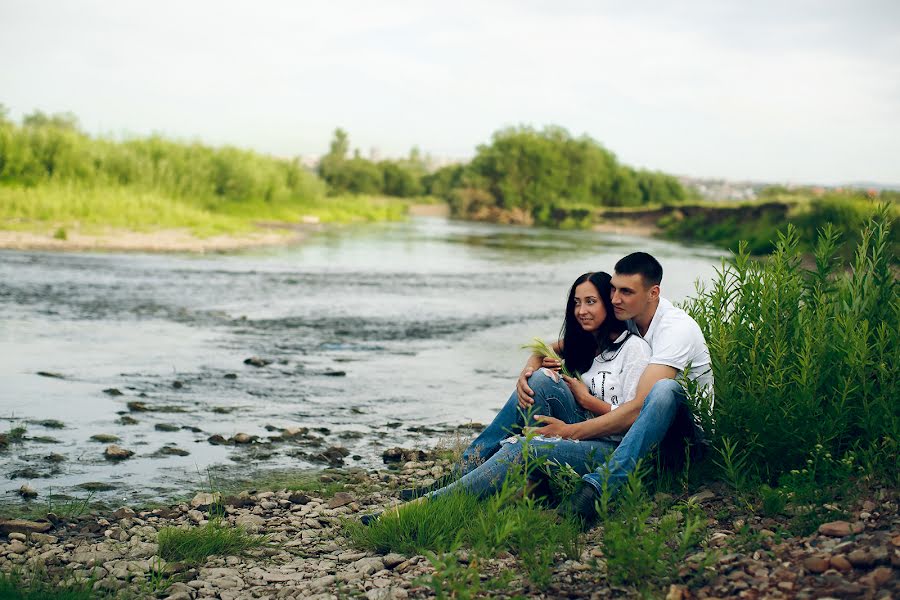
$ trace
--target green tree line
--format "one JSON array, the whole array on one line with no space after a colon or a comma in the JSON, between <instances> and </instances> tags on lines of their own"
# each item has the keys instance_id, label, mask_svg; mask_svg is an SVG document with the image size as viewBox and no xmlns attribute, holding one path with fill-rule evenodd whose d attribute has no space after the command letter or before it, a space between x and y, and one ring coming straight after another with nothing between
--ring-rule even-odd
<instances>
[{"instance_id":1,"label":"green tree line","mask_svg":"<svg viewBox=\"0 0 900 600\"><path fill-rule=\"evenodd\" d=\"M430 172L415 150L404 160L372 162L361 158L357 151L351 158L349 138L343 129L336 130L329 151L319 164L319 172L334 193L377 193L410 198L424 194L444 199L457 217L471 217L486 209L504 211L519 210L541 224L556 224L557 209L579 207L587 209L603 206L636 206L684 201L688 195L676 178L662 173L635 169L619 163L614 154L586 135L576 139L560 127L547 127L541 130L523 126L500 130L493 135L490 143L479 146L475 157L468 164L455 164Z\"/></svg>"}]
</instances>

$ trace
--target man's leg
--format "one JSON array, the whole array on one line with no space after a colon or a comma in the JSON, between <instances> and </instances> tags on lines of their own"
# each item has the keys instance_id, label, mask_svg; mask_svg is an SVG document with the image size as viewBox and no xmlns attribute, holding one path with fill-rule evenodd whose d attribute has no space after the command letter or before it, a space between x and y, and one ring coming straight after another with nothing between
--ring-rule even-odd
<instances>
[{"instance_id":1,"label":"man's leg","mask_svg":"<svg viewBox=\"0 0 900 600\"><path fill-rule=\"evenodd\" d=\"M606 479L609 493L613 493L626 481L628 476L634 469L638 461L647 455L652 447L660 443L666 436L679 410L686 410L686 395L680 384L671 379L664 379L657 382L645 399L639 415L602 469L587 474L582 478L586 485L580 491L580 497L573 501L573 505L579 503L574 509L587 519L593 518L593 500L602 493L604 480Z\"/></svg>"}]
</instances>

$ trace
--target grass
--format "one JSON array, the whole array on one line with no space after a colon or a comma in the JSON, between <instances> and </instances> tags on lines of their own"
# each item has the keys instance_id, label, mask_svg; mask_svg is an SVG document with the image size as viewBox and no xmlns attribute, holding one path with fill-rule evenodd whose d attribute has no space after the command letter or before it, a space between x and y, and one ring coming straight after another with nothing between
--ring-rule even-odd
<instances>
[{"instance_id":1,"label":"grass","mask_svg":"<svg viewBox=\"0 0 900 600\"><path fill-rule=\"evenodd\" d=\"M44 571L36 572L27 577L22 575L18 570L0 573L0 598L7 600L89 600L97 596L92 590L93 583L92 579L81 581L77 580L70 575L60 580L52 580Z\"/></svg>"},{"instance_id":2,"label":"grass","mask_svg":"<svg viewBox=\"0 0 900 600\"><path fill-rule=\"evenodd\" d=\"M88 185L71 182L49 182L32 187L1 185L0 190L0 221L3 229L43 233L65 240L75 232L89 233L104 233L111 229L144 232L171 229L186 229L198 237L246 234L258 230L260 222L298 223L311 216L324 223L399 220L405 217L409 202L395 198L364 196L319 197L304 201L286 200L278 202L252 201L228 201L184 199L158 191L134 186Z\"/></svg>"},{"instance_id":3,"label":"grass","mask_svg":"<svg viewBox=\"0 0 900 600\"><path fill-rule=\"evenodd\" d=\"M378 552L396 552L406 554L431 554L433 563L447 565L447 556L463 548L471 550L476 564L479 557L491 558L502 552L510 552L518 557L534 585L544 587L550 584L553 564L557 555L562 554L574 558L579 555L579 528L574 521L558 519L555 513L547 510L525 490L530 488L529 480L544 464L530 456L528 449L530 440L523 439L523 462L510 466L506 479L498 492L484 501L466 493L455 493L405 505L402 510L387 512L370 527L351 520L344 524L345 531L356 546ZM450 569L454 577L470 578L471 571Z\"/></svg>"},{"instance_id":4,"label":"grass","mask_svg":"<svg viewBox=\"0 0 900 600\"><path fill-rule=\"evenodd\" d=\"M250 549L258 547L265 543L265 537L249 534L243 528L228 526L218 519L212 519L205 525L188 529L169 527L161 529L158 534L159 556L165 560L184 562L190 564L198 564L208 557L215 555L239 555Z\"/></svg>"}]
</instances>

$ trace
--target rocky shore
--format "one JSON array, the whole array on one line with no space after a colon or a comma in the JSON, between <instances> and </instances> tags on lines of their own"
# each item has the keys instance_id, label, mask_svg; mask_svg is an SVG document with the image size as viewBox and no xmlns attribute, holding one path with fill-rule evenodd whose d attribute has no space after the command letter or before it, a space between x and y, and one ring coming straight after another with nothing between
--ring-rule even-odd
<instances>
[{"instance_id":1,"label":"rocky shore","mask_svg":"<svg viewBox=\"0 0 900 600\"><path fill-rule=\"evenodd\" d=\"M385 458L394 462L390 468L374 471L355 469L321 473L321 489L333 489L338 481L345 489L328 495L311 490L247 490L230 497L201 492L187 502L142 511L127 508L66 518L51 514L36 520L0 519L0 572L43 573L45 577L88 581L97 596L154 597L182 600L213 598L228 600L259 598L363 598L375 600L433 597L433 590L426 584L434 568L425 556L379 555L354 548L343 532L342 521L397 503L397 489L439 477L449 469L449 461L416 451L396 451ZM897 491L875 487L866 491L854 505L842 507L848 519L821 524L813 535L784 538L781 520L741 512L725 489L712 485L692 494L707 516L708 537L701 554L712 557L712 563L691 556L679 573L680 579L658 592L672 600L691 598L896 598L900 592L900 522ZM585 534L580 558L571 561L559 556L550 586L538 590L519 574L517 557L504 553L478 564L483 578L512 571L512 580L491 597L576 598L638 597L638 589L609 585L599 540L603 534L601 526ZM197 564L164 561L159 555L158 534L163 528L204 526L213 507L223 507L223 523L265 536L263 544L235 556L212 556ZM460 552L457 559L465 565L470 557Z\"/></svg>"}]
</instances>

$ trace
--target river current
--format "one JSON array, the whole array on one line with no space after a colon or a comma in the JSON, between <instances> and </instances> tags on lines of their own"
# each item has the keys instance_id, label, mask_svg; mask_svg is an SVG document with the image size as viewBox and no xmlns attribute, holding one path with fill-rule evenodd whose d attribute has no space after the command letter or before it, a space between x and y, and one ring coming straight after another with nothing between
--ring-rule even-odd
<instances>
[{"instance_id":1,"label":"river current","mask_svg":"<svg viewBox=\"0 0 900 600\"><path fill-rule=\"evenodd\" d=\"M221 255L174 255L0 251L0 432L24 427L24 433L0 452L0 493L9 502L23 483L47 497L52 493L80 497L89 489L109 500L170 497L204 485L211 470L244 477L262 471L321 467L328 459L321 452L336 446L330 460L367 468L380 466L382 450L392 446L421 447L467 439L466 423L487 422L508 397L528 352L520 348L535 336L556 339L568 286L582 271L611 270L617 258L638 249L654 253L664 265L663 295L676 302L693 293L695 282L711 280L722 259L721 251L632 236L485 225L418 217L408 222L325 228L295 246ZM115 443L136 453L126 461L112 462L103 457L107 441L90 439L98 434L120 438ZM228 440L240 432L257 438L250 444L212 444L208 439L217 434ZM282 428L308 428L294 440L272 442ZM243 362L252 356L270 362L261 368Z\"/></svg>"}]
</instances>

